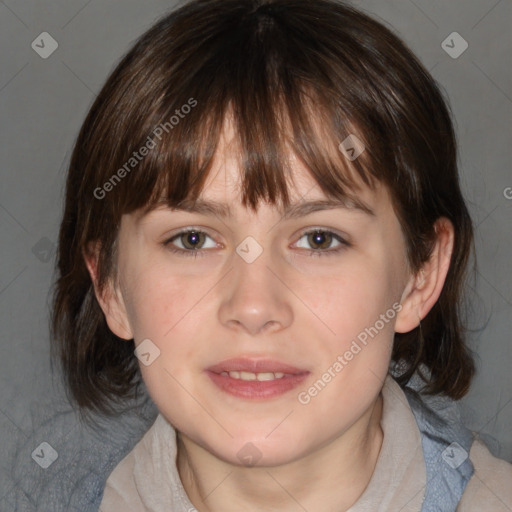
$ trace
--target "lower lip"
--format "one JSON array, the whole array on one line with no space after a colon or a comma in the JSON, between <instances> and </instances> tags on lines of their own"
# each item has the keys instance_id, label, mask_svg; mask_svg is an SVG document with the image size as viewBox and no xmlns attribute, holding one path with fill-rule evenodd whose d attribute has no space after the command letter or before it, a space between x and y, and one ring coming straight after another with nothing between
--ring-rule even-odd
<instances>
[{"instance_id":1,"label":"lower lip","mask_svg":"<svg viewBox=\"0 0 512 512\"><path fill-rule=\"evenodd\" d=\"M236 379L218 374L208 370L206 372L215 385L223 391L231 395L247 399L265 399L275 397L283 394L299 386L308 376L309 372L295 375L285 376L281 378L268 381L261 381L255 380L251 381L247 381L240 379Z\"/></svg>"}]
</instances>

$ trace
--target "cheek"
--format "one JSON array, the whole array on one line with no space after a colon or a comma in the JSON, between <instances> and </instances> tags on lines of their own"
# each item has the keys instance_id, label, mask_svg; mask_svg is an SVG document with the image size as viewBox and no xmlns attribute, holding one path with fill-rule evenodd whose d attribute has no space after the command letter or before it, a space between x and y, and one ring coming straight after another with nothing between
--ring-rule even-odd
<instances>
[{"instance_id":1,"label":"cheek","mask_svg":"<svg viewBox=\"0 0 512 512\"><path fill-rule=\"evenodd\" d=\"M170 275L169 271L157 266L152 266L137 274L137 278L128 283L128 299L126 307L136 342L146 338L158 340L164 340L172 336L173 331L186 316L191 307L191 303L197 302L195 288L190 279L186 279L175 274Z\"/></svg>"},{"instance_id":2,"label":"cheek","mask_svg":"<svg viewBox=\"0 0 512 512\"><path fill-rule=\"evenodd\" d=\"M194 414L195 402L191 401L181 387L191 390L193 385L190 381L191 368L189 363L197 358L197 345L191 342L198 327L197 312L201 306L200 298L205 294L205 284L174 274L166 273L163 268L154 265L137 274L137 278L132 280L129 287L129 314L136 346L148 338L159 350L159 356L149 365L140 364L141 373L150 394L161 410L166 410L168 397L173 395L173 418L175 409Z\"/></svg>"},{"instance_id":3,"label":"cheek","mask_svg":"<svg viewBox=\"0 0 512 512\"><path fill-rule=\"evenodd\" d=\"M385 313L392 305L394 296L393 290L390 285L392 280L384 264L377 259L365 258L353 258L353 264L344 266L327 278L315 280L310 280L304 288L305 294L309 299L305 301L318 316L323 319L327 326L339 336L345 334L354 334L353 329L373 325L381 313Z\"/></svg>"},{"instance_id":4,"label":"cheek","mask_svg":"<svg viewBox=\"0 0 512 512\"><path fill-rule=\"evenodd\" d=\"M330 387L333 399L340 390L350 388L354 400L359 397L362 390L386 375L393 345L394 327L397 311L400 306L395 296L391 268L384 255L354 258L353 262L337 275L333 275L328 279L311 282L307 288L310 296L314 297L312 309L319 319L319 331L328 333L318 341L323 348L322 363L318 368L317 378L327 381L331 377L323 373L329 371L337 376Z\"/></svg>"},{"instance_id":5,"label":"cheek","mask_svg":"<svg viewBox=\"0 0 512 512\"><path fill-rule=\"evenodd\" d=\"M156 390L169 387L173 394L180 391L170 374L181 382L188 382L192 364L201 367L201 353L198 349L197 340L205 337L201 327L214 313L208 305L207 295L213 284L202 276L192 277L169 271L168 266L152 264L137 274L137 279L133 279L130 288L129 314L136 346L147 339L154 343L160 352L155 364L148 366L141 365L141 370L148 388Z\"/></svg>"}]
</instances>

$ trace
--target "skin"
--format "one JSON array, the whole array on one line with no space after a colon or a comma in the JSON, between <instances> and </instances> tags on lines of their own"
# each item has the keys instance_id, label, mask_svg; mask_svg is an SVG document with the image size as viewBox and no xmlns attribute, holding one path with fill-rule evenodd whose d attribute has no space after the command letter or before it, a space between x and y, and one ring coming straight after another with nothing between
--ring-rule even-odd
<instances>
[{"instance_id":1,"label":"skin","mask_svg":"<svg viewBox=\"0 0 512 512\"><path fill-rule=\"evenodd\" d=\"M162 352L150 366L141 365L142 376L161 413L178 431L178 469L186 492L198 511L304 510L343 511L354 504L368 485L381 448L382 387L388 371L394 333L411 331L427 315L442 291L453 247L453 226L446 218L437 220L438 239L431 257L417 276L408 273L405 242L386 188L363 189L359 195L376 213L374 218L354 209L323 210L295 220L283 220L279 210L263 202L256 214L240 205L238 167L231 142L233 133L227 126L202 198L231 204L234 218L158 209L144 217L137 213L123 216L119 231L118 283L96 294L111 330L123 339L134 339L136 345L148 337ZM225 359L240 356L273 358L311 372L304 384L280 396L256 402L228 395L218 389L204 373L204 369ZM317 381L365 328L373 325L395 302L403 305L399 313L305 406L296 396ZM161 244L181 229L189 227L206 230L209 237L203 239L203 257L187 257L175 254ZM302 231L316 227L339 234L353 245L338 252L312 258L307 251L319 247ZM294 161L293 201L326 198L305 168ZM252 236L264 250L250 265L234 251L247 236ZM237 454L250 441L262 455L253 467L244 467ZM96 285L96 257L85 257L92 279ZM186 236L174 240L174 246L185 250ZM339 241L326 242L324 252L340 247Z\"/></svg>"}]
</instances>

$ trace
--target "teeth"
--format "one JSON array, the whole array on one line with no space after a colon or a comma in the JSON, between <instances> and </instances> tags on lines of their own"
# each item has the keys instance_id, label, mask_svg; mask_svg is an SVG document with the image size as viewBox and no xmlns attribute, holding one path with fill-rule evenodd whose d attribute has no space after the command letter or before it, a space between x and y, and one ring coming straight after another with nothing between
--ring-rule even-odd
<instances>
[{"instance_id":1,"label":"teeth","mask_svg":"<svg viewBox=\"0 0 512 512\"><path fill-rule=\"evenodd\" d=\"M261 381L266 381L283 378L285 374L281 372L268 372L256 373L241 371L233 371L227 372L223 371L221 375L230 377L234 379L238 379L248 381L252 381L256 380Z\"/></svg>"},{"instance_id":2,"label":"teeth","mask_svg":"<svg viewBox=\"0 0 512 512\"><path fill-rule=\"evenodd\" d=\"M267 381L276 379L276 378L275 374L271 372L266 372L268 373L260 373L256 376L258 381Z\"/></svg>"}]
</instances>

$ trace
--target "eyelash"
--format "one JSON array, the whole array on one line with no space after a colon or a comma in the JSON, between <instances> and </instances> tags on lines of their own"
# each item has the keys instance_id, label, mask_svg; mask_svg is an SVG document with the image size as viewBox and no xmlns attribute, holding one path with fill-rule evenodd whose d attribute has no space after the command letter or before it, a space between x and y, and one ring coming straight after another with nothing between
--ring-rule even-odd
<instances>
[{"instance_id":1,"label":"eyelash","mask_svg":"<svg viewBox=\"0 0 512 512\"><path fill-rule=\"evenodd\" d=\"M340 244L337 249L325 250L318 249L314 250L307 250L309 257L315 257L332 256L338 254L352 245L334 232L325 229L317 228L306 230L300 234L299 240L306 235L317 233L327 234L332 235L333 239L337 240ZM181 256L197 258L205 256L207 251L199 249L194 250L180 249L172 246L173 241L183 235L193 232L206 235L209 237L208 233L195 228L187 228L174 235L161 244L173 253L179 254Z\"/></svg>"}]
</instances>

